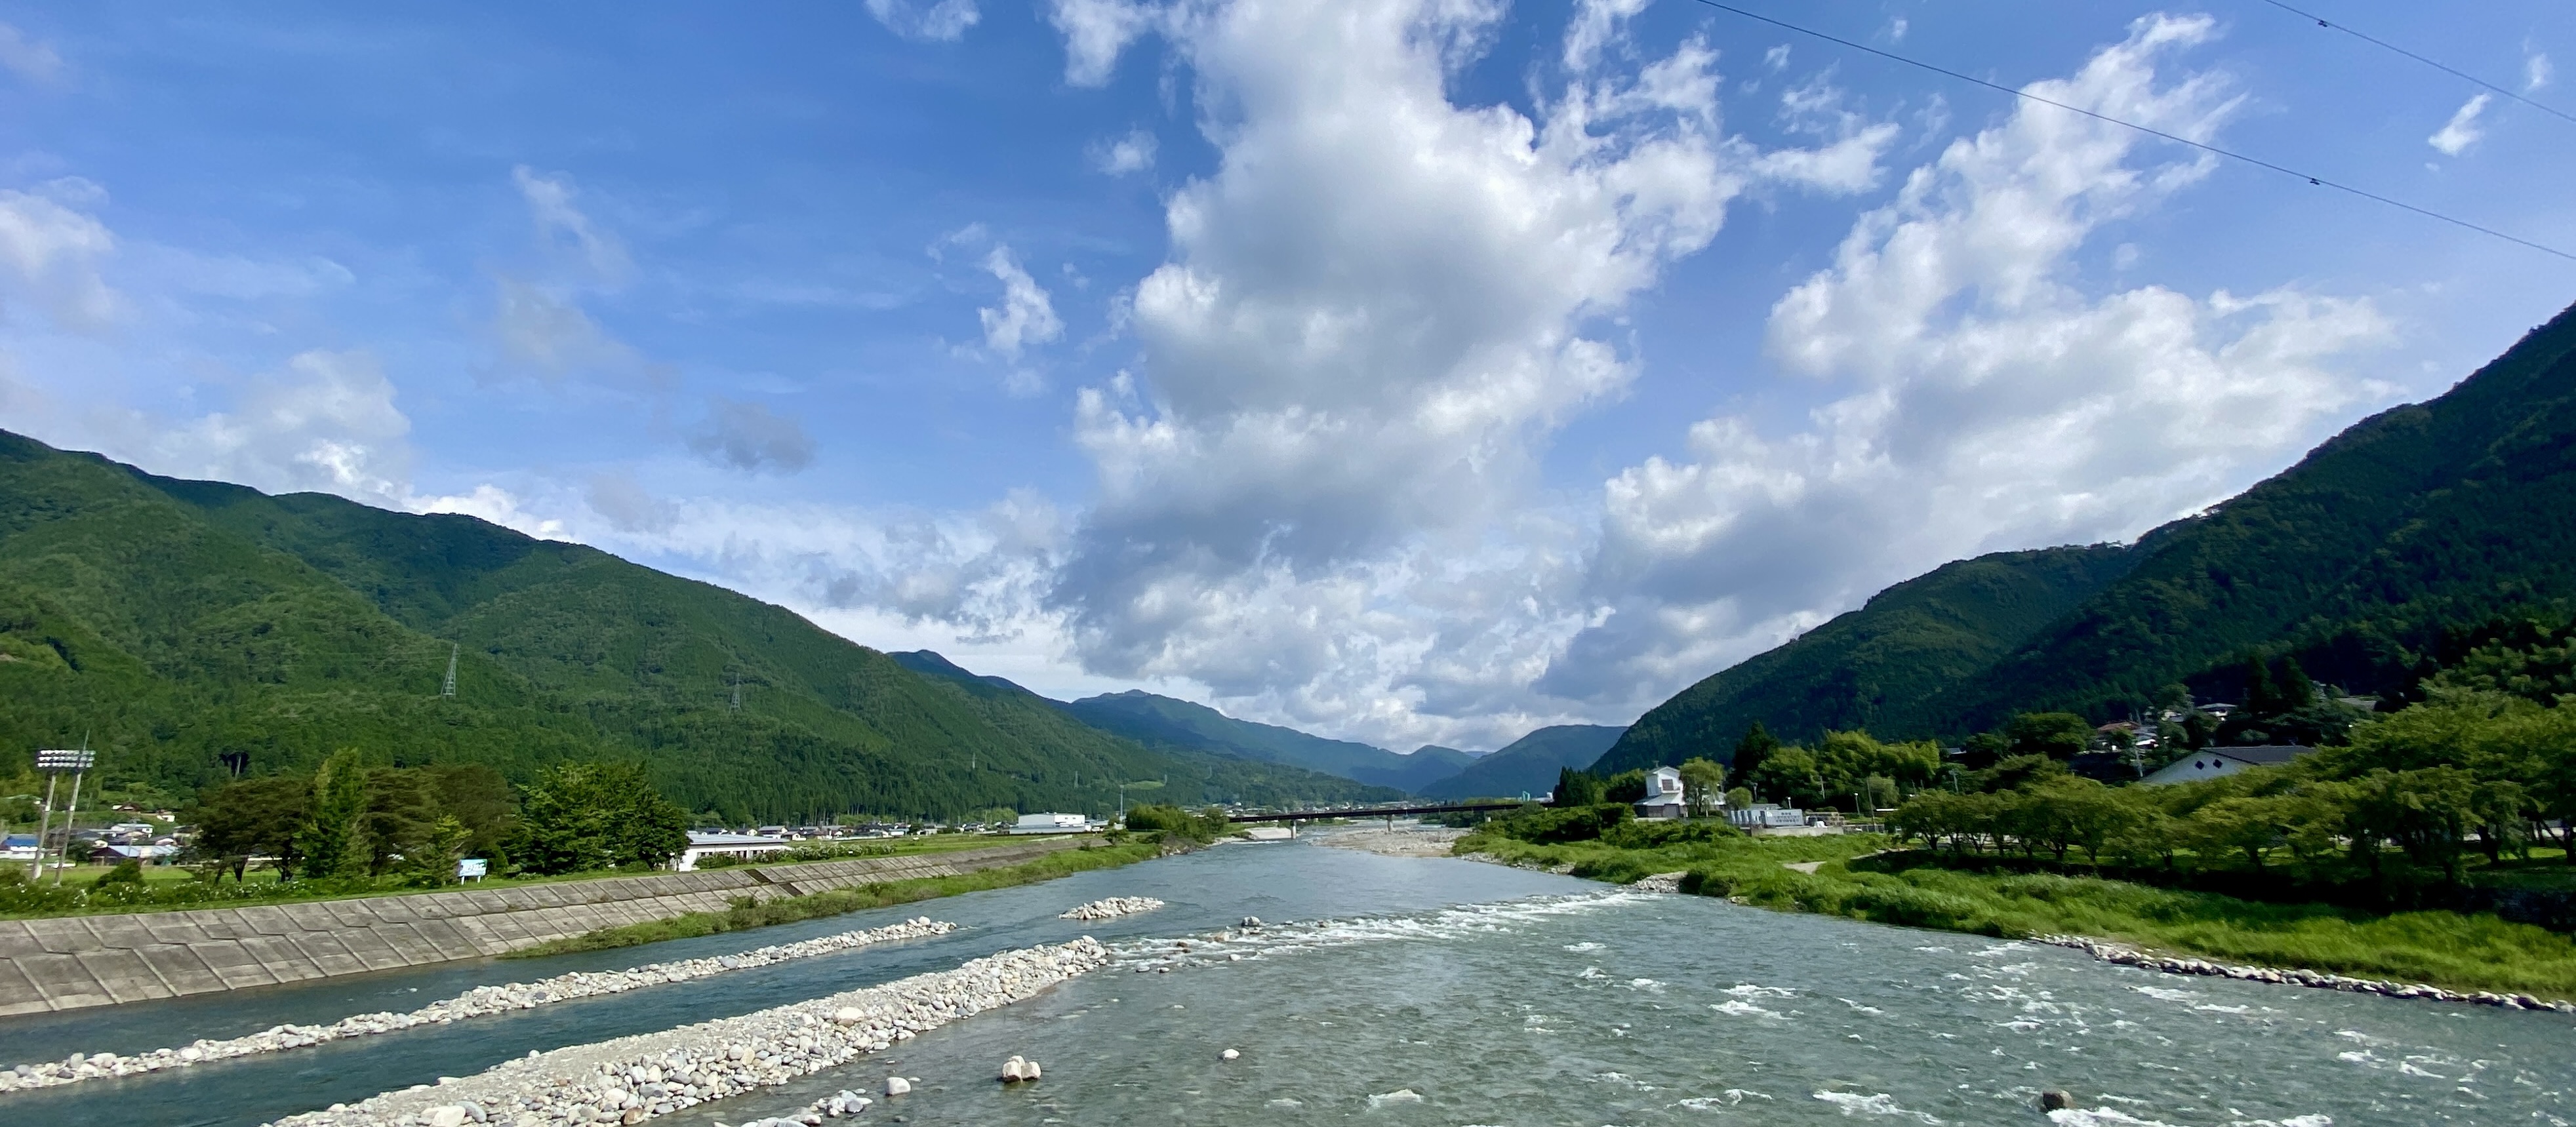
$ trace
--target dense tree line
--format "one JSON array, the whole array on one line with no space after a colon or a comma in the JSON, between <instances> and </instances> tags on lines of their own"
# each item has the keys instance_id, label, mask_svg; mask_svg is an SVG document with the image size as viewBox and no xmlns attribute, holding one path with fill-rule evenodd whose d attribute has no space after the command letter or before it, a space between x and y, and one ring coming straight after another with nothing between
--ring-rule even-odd
<instances>
[{"instance_id":1,"label":"dense tree line","mask_svg":"<svg viewBox=\"0 0 2576 1127\"><path fill-rule=\"evenodd\" d=\"M2063 860L2071 852L2136 868L2261 870L2286 862L2321 871L2338 866L2358 876L2381 878L2396 864L2456 885L2473 853L2495 860L2525 853L2535 840L2558 844L2576 861L2576 708L2487 690L2435 687L2427 701L2353 726L2346 743L2285 764L2181 785L2113 787L2069 774L2057 759L2038 755L2011 756L1967 778L1960 790L1919 793L1898 811L1893 828L1905 837L1956 853L2017 853Z\"/></svg>"},{"instance_id":2,"label":"dense tree line","mask_svg":"<svg viewBox=\"0 0 2576 1127\"><path fill-rule=\"evenodd\" d=\"M209 871L243 879L253 858L269 858L284 880L453 884L460 858L485 857L495 873L513 870L541 874L662 866L686 847L686 813L655 790L642 769L628 762L567 763L545 769L526 787L513 789L489 766L447 765L419 768L366 765L356 751L343 749L309 776L278 776L234 781L211 789L184 816L198 828L193 851Z\"/></svg>"}]
</instances>

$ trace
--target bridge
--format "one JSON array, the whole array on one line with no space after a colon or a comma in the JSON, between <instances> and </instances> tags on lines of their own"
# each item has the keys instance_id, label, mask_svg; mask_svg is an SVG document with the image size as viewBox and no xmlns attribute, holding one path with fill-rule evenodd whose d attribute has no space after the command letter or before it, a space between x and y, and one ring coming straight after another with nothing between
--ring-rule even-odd
<instances>
[{"instance_id":1,"label":"bridge","mask_svg":"<svg viewBox=\"0 0 2576 1127\"><path fill-rule=\"evenodd\" d=\"M1521 801L1482 801L1298 811L1258 814L1229 814L1229 821L1236 823L1285 822L1313 821L1334 818L1361 819L1388 818L1438 813L1515 810L1527 804Z\"/></svg>"}]
</instances>

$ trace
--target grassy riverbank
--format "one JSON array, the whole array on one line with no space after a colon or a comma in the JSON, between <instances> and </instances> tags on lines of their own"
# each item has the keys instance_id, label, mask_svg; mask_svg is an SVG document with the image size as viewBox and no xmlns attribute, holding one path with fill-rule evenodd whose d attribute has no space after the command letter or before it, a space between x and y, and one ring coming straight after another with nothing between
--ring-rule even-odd
<instances>
[{"instance_id":1,"label":"grassy riverbank","mask_svg":"<svg viewBox=\"0 0 2576 1127\"><path fill-rule=\"evenodd\" d=\"M515 952L506 957L521 958L617 948L743 930L985 890L1039 882L1086 871L1120 866L1160 856L1164 847L1154 843L1129 843L1068 849L1022 864L981 870L956 876L902 880L753 903L746 900L722 912L691 913L664 920L599 930Z\"/></svg>"},{"instance_id":2,"label":"grassy riverbank","mask_svg":"<svg viewBox=\"0 0 2576 1127\"><path fill-rule=\"evenodd\" d=\"M1905 855L1866 856L1890 847L1887 839L1873 835L1815 838L1734 838L1649 849L1620 849L1595 841L1541 846L1482 832L1459 841L1457 854L1486 853L1511 864L1573 868L1573 874L1622 884L1653 873L1684 871L1683 890L1777 910L1831 914L1876 922L2008 938L2055 933L2110 939L2153 950L2247 963L2425 983L2456 989L2525 992L2553 999L2576 999L2576 939L2537 927L2445 910L2382 915L2319 904L2275 904L2091 877L1970 871L1906 863ZM1784 867L1820 861L1814 874Z\"/></svg>"},{"instance_id":3,"label":"grassy riverbank","mask_svg":"<svg viewBox=\"0 0 2576 1127\"><path fill-rule=\"evenodd\" d=\"M209 881L190 868L175 865L144 867L142 884L98 886L98 878L111 871L109 866L83 865L63 870L59 883L50 869L40 880L27 881L22 865L0 866L0 919L28 919L78 915L118 914L434 894L467 888L496 889L651 875L662 870L595 870L569 874L495 876L469 884L420 885L396 876L281 882L274 870L253 870L244 881ZM831 859L911 856L1003 847L1033 840L978 834L940 834L843 844ZM760 861L765 869L794 862Z\"/></svg>"}]
</instances>

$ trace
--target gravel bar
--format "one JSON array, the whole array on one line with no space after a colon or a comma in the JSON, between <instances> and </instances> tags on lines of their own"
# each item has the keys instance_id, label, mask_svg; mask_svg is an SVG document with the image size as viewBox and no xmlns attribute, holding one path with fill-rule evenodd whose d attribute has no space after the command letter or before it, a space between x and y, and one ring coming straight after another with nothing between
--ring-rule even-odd
<instances>
[{"instance_id":1,"label":"gravel bar","mask_svg":"<svg viewBox=\"0 0 2576 1127\"><path fill-rule=\"evenodd\" d=\"M1166 906L1166 901L1148 897L1112 897L1083 904L1061 914L1058 918L1085 921L1093 921L1158 910Z\"/></svg>"},{"instance_id":2,"label":"gravel bar","mask_svg":"<svg viewBox=\"0 0 2576 1127\"><path fill-rule=\"evenodd\" d=\"M346 1039L396 1032L651 986L688 981L890 942L942 935L955 930L955 924L919 917L885 927L853 931L728 955L651 964L626 970L573 972L530 983L484 986L406 1013L384 1012L356 1015L326 1026L280 1025L255 1034L229 1039L202 1039L181 1048L164 1048L129 1056L104 1053L71 1056L59 1062L20 1065L0 1073L0 1093L64 1085L92 1079L133 1076L168 1069L310 1047Z\"/></svg>"},{"instance_id":3,"label":"gravel bar","mask_svg":"<svg viewBox=\"0 0 2576 1127\"><path fill-rule=\"evenodd\" d=\"M1111 956L1102 943L1088 937L1069 943L1010 951L966 962L955 970L922 974L878 986L745 1015L543 1053L505 1063L472 1077L455 1078L278 1120L270 1127L463 1127L467 1123L530 1127L611 1123L627 1125L787 1082L837 1066L960 1018L1032 997L1049 987L1104 966Z\"/></svg>"}]
</instances>

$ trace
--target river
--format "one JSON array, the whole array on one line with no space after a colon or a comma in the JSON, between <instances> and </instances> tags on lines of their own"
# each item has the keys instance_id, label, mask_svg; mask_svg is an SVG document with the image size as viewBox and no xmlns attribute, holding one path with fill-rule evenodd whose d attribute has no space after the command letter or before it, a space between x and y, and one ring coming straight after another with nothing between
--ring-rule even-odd
<instances>
[{"instance_id":1,"label":"river","mask_svg":"<svg viewBox=\"0 0 2576 1127\"><path fill-rule=\"evenodd\" d=\"M1299 843L1238 845L1045 883L751 932L580 956L472 964L0 1022L0 1065L83 1052L132 1051L375 1010L406 1010L475 985L731 951L926 915L962 924L958 933L513 1014L142 1077L0 1096L0 1123L232 1127L478 1070L525 1053L736 1014L942 968L985 953L1092 934L1118 948L1123 962L1025 1003L949 1025L833 1073L657 1120L700 1127L786 1113L842 1087L873 1093L888 1073L922 1078L915 1093L875 1108L860 1121L939 1125L1371 1123L1397 1127L1564 1124L2046 1123L2034 1101L2044 1087L2074 1092L2079 1108L2060 1123L2209 1125L2560 1124L2576 1119L2576 1024L2569 1017L2168 975L2102 964L2067 950L1752 909L1694 896L1631 894L1584 881L1457 860L1395 858ZM1163 898L1165 910L1087 924L1054 918L1071 905L1115 894ZM1250 914L1271 926L1174 960L1170 940L1228 929ZM1044 1063L1042 1083L1005 1088L990 1079L1013 1053Z\"/></svg>"}]
</instances>

